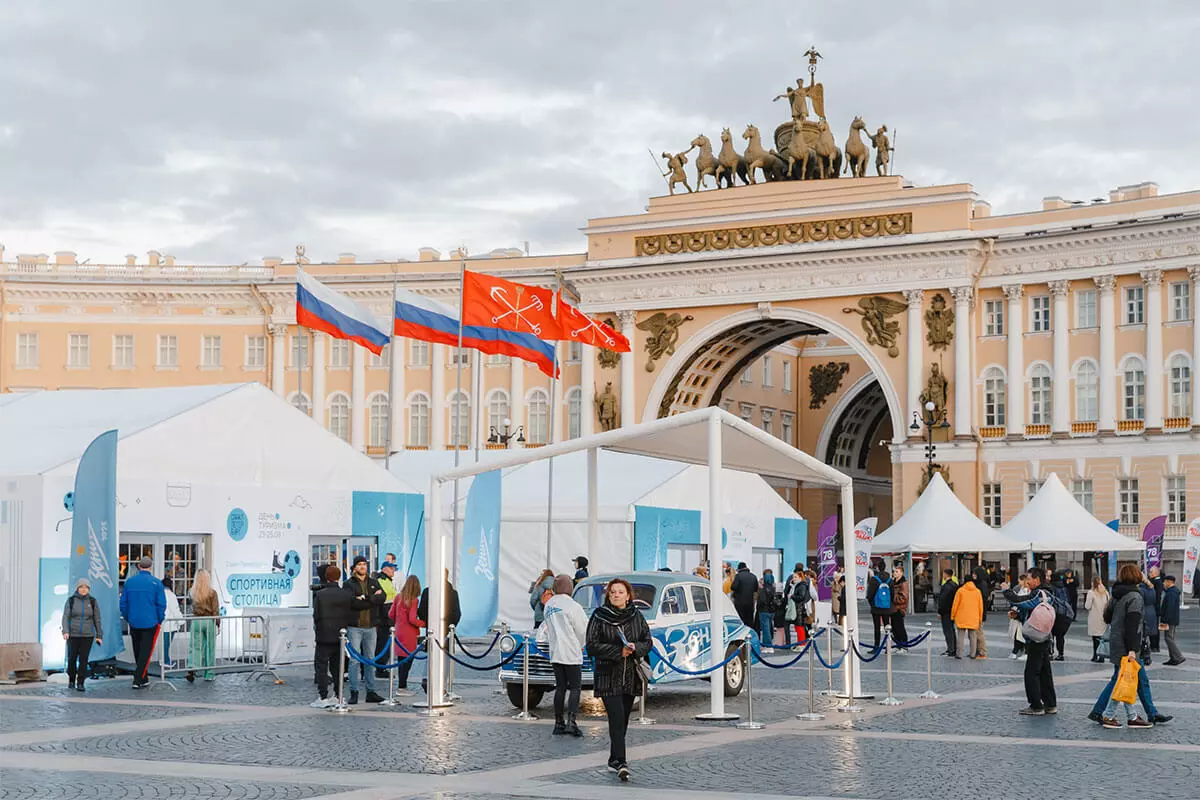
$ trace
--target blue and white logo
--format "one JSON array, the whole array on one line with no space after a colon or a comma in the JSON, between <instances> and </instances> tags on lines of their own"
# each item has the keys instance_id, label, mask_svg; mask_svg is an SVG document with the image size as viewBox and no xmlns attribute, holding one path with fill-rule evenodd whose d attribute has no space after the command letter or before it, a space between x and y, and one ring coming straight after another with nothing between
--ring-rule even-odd
<instances>
[{"instance_id":1,"label":"blue and white logo","mask_svg":"<svg viewBox=\"0 0 1200 800\"><path fill-rule=\"evenodd\" d=\"M289 577L294 579L300 574L302 566L300 554L294 550L289 550L285 555L283 561L283 572Z\"/></svg>"},{"instance_id":2,"label":"blue and white logo","mask_svg":"<svg viewBox=\"0 0 1200 800\"><path fill-rule=\"evenodd\" d=\"M229 513L227 519L227 531L233 541L242 541L245 537L248 531L248 518L246 513L240 508L234 508Z\"/></svg>"}]
</instances>

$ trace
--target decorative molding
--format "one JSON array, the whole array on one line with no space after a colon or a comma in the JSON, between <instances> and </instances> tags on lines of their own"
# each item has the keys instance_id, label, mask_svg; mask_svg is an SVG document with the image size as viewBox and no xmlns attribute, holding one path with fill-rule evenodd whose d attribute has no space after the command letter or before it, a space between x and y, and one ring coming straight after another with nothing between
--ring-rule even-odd
<instances>
[{"instance_id":1,"label":"decorative molding","mask_svg":"<svg viewBox=\"0 0 1200 800\"><path fill-rule=\"evenodd\" d=\"M1144 283L1149 287L1160 287L1162 282L1163 274L1162 270L1157 268L1140 271L1140 275Z\"/></svg>"},{"instance_id":2,"label":"decorative molding","mask_svg":"<svg viewBox=\"0 0 1200 800\"><path fill-rule=\"evenodd\" d=\"M859 217L809 221L687 232L657 234L635 238L635 249L638 256L655 256L665 254L693 253L805 243L896 236L912 233L912 214L905 212Z\"/></svg>"},{"instance_id":3,"label":"decorative molding","mask_svg":"<svg viewBox=\"0 0 1200 800\"><path fill-rule=\"evenodd\" d=\"M975 298L975 291L973 287L969 286L960 286L949 289L955 301L956 305L963 304L967 304L969 308L974 306Z\"/></svg>"},{"instance_id":4,"label":"decorative molding","mask_svg":"<svg viewBox=\"0 0 1200 800\"><path fill-rule=\"evenodd\" d=\"M1196 265L1187 267L1187 272L1190 279L1194 282L1200 283L1200 265Z\"/></svg>"},{"instance_id":5,"label":"decorative molding","mask_svg":"<svg viewBox=\"0 0 1200 800\"><path fill-rule=\"evenodd\" d=\"M1056 298L1065 298L1069 292L1069 281L1065 280L1056 280L1048 282L1048 287L1051 295Z\"/></svg>"},{"instance_id":6,"label":"decorative molding","mask_svg":"<svg viewBox=\"0 0 1200 800\"><path fill-rule=\"evenodd\" d=\"M622 310L617 312L618 321L619 321L622 329L635 325L637 317L637 312L633 310Z\"/></svg>"},{"instance_id":7,"label":"decorative molding","mask_svg":"<svg viewBox=\"0 0 1200 800\"><path fill-rule=\"evenodd\" d=\"M1002 287L1003 292L1010 304L1020 302L1024 293L1024 287L1020 284L1010 284Z\"/></svg>"},{"instance_id":8,"label":"decorative molding","mask_svg":"<svg viewBox=\"0 0 1200 800\"><path fill-rule=\"evenodd\" d=\"M924 289L917 288L913 289L907 289L903 290L903 295L909 306L919 306L923 303Z\"/></svg>"},{"instance_id":9,"label":"decorative molding","mask_svg":"<svg viewBox=\"0 0 1200 800\"><path fill-rule=\"evenodd\" d=\"M1098 288L1101 294L1112 294L1115 288L1116 278L1114 275L1103 275L1092 278Z\"/></svg>"}]
</instances>

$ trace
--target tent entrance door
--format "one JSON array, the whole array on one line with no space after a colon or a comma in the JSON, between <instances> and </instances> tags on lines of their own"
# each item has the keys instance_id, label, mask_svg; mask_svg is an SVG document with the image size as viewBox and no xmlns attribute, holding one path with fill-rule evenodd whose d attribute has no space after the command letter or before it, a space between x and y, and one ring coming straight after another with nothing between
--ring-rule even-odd
<instances>
[{"instance_id":1,"label":"tent entrance door","mask_svg":"<svg viewBox=\"0 0 1200 800\"><path fill-rule=\"evenodd\" d=\"M148 555L152 560L151 574L161 578L165 587L178 597L182 612L186 615L190 613L190 590L197 570L207 568L210 536L201 534L177 534L121 531L118 542L119 584L123 587L125 579L136 572L136 565L140 558ZM214 576L214 586L220 594L219 576Z\"/></svg>"},{"instance_id":2,"label":"tent entrance door","mask_svg":"<svg viewBox=\"0 0 1200 800\"><path fill-rule=\"evenodd\" d=\"M754 547L752 551L753 564L750 565L751 570L761 579L766 569L771 569L778 583L782 574L783 558L783 550L778 548L768 548Z\"/></svg>"},{"instance_id":3,"label":"tent entrance door","mask_svg":"<svg viewBox=\"0 0 1200 800\"><path fill-rule=\"evenodd\" d=\"M377 569L377 541L375 537L342 537L314 536L309 538L310 544L312 579L313 584L319 582L318 568L330 564L337 564L344 578L349 572L351 565L356 557L361 555L367 558L372 572Z\"/></svg>"},{"instance_id":4,"label":"tent entrance door","mask_svg":"<svg viewBox=\"0 0 1200 800\"><path fill-rule=\"evenodd\" d=\"M667 543L667 566L671 571L689 574L698 566L707 560L707 546L699 544L687 544Z\"/></svg>"}]
</instances>

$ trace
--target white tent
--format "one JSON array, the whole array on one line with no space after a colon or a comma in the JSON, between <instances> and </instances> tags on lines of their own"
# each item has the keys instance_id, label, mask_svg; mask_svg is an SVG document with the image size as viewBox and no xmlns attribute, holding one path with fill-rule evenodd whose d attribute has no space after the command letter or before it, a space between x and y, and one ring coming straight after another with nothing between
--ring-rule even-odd
<instances>
[{"instance_id":1,"label":"white tent","mask_svg":"<svg viewBox=\"0 0 1200 800\"><path fill-rule=\"evenodd\" d=\"M1054 473L1050 473L1041 489L1012 520L1000 530L1003 534L1022 543L1022 549L1037 551L1117 551L1144 550L1145 543L1120 534L1098 520L1078 503Z\"/></svg>"},{"instance_id":2,"label":"white tent","mask_svg":"<svg viewBox=\"0 0 1200 800\"><path fill-rule=\"evenodd\" d=\"M1028 548L1028 542L1021 542L982 522L961 502L939 473L935 473L927 488L906 512L886 530L874 538L871 549L874 554L915 552L946 553L969 552L999 552L1022 551Z\"/></svg>"},{"instance_id":3,"label":"white tent","mask_svg":"<svg viewBox=\"0 0 1200 800\"><path fill-rule=\"evenodd\" d=\"M598 452L597 509L599 549L589 551L587 453L577 451L554 459L554 498L548 538L547 503L549 460L521 464L503 470L499 568L499 618L518 629L530 628L533 619L528 596L528 586L546 564L549 545L549 564L558 573L568 572L572 558L586 554L592 575L635 569L634 546L636 507L694 510L700 513L700 530L704 530L708 467L619 452ZM800 520L800 516L759 475L724 469L721 477L723 514L727 526L733 516L757 535L753 547L777 547L774 537L776 519ZM453 467L454 454L450 451L413 451L392 456L392 471L416 486L428 484L430 477ZM461 532L471 477L458 481L458 525ZM496 463L511 451L481 451L480 464ZM443 521L454 519L450 483L442 505ZM460 455L460 463L474 465L474 453Z\"/></svg>"}]
</instances>

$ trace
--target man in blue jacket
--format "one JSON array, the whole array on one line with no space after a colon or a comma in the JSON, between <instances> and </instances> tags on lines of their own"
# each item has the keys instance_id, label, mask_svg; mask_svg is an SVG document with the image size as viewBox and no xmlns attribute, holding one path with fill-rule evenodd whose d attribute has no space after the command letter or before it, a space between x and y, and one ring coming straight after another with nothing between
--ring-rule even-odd
<instances>
[{"instance_id":1,"label":"man in blue jacket","mask_svg":"<svg viewBox=\"0 0 1200 800\"><path fill-rule=\"evenodd\" d=\"M1169 660L1164 663L1172 667L1182 664L1186 660L1176 642L1177 629L1180 623L1181 594L1180 590L1176 585L1175 576L1168 575L1163 578L1164 587L1161 610L1161 614L1159 618L1160 625L1166 625L1165 638L1169 654Z\"/></svg>"},{"instance_id":2,"label":"man in blue jacket","mask_svg":"<svg viewBox=\"0 0 1200 800\"><path fill-rule=\"evenodd\" d=\"M151 557L143 556L138 563L138 572L125 581L120 598L120 614L128 622L135 661L135 668L132 689L140 689L148 685L148 664L153 652L155 636L165 617L166 609L165 591L162 582L153 576L150 571L153 563Z\"/></svg>"}]
</instances>

